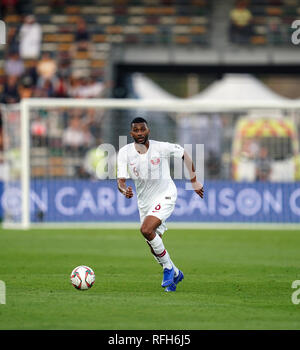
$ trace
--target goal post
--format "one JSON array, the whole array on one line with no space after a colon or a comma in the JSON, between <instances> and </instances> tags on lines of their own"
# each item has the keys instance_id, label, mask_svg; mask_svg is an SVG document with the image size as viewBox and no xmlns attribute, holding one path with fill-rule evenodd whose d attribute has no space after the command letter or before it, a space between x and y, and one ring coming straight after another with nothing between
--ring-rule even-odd
<instances>
[{"instance_id":1,"label":"goal post","mask_svg":"<svg viewBox=\"0 0 300 350\"><path fill-rule=\"evenodd\" d=\"M205 184L207 180L212 190L207 194L205 205L192 204L194 211L190 216L177 214L177 219L194 227L211 224L232 226L237 224L274 225L298 227L300 220L300 194L298 190L299 178L295 175L300 164L299 159L300 101L279 100L275 102L226 100L222 101L174 99L169 100L109 99L35 98L24 99L15 108L19 109L19 118L15 123L19 125L20 131L19 139L20 167L17 180L19 188L20 210L11 205L18 214L12 215L6 201L8 196L1 200L4 207L3 227L27 229L35 225L90 225L122 225L123 221L129 225L138 220L137 211L119 198L108 182L104 190L99 192L96 177L82 173L80 161L87 157L88 151L92 144L85 146L85 150L74 156L72 145L69 151L65 151L64 132L70 121L84 111L78 119L88 120L85 125L96 126L100 123L102 133L99 137L104 144L112 143L118 152L117 137L128 135L129 128L125 124L135 116L149 117L154 126L154 136L158 141L163 134L163 141L182 143L190 140L193 145L199 136L199 143L206 145L202 140L204 130L212 130L222 134L219 147L219 167L224 168L217 175L210 170L205 173ZM279 174L277 178L260 182L252 176L252 179L240 177L232 178L232 170L238 167L232 164L236 145L240 142L236 133L237 122L246 115L249 120L259 120L258 116L272 120L292 120L294 124L290 130L290 123L278 130L279 138L275 139L277 132L275 122L260 131L275 137L267 137L263 140L264 146L274 149L280 148L274 159L290 152L295 164L290 166L284 158L281 167L291 167L293 174L289 178ZM14 135L14 129L11 124L9 107L1 106L4 128L7 138L18 138L18 134ZM258 209L256 213L254 200L256 195L261 209L265 211L266 216L261 216ZM117 213L111 202L117 203L119 212L124 213L119 222L115 221ZM8 140L4 144L4 154L11 151ZM11 165L4 183L11 181L10 176L12 169ZM61 211L52 207L50 196ZM51 197L55 191L61 191L61 196ZM195 202L190 198L181 202L190 204ZM252 197L247 198L244 183ZM291 211L285 211L284 205L291 205ZM204 219L206 214L212 216L208 223ZM285 187L289 193L289 198L284 198ZM33 217L32 210L34 206L39 207ZM98 140L95 133L93 141L95 146ZM253 168L248 164L248 171L253 173ZM205 161L205 167L214 166ZM79 197L82 204L74 203ZM214 118L215 124L207 126ZM258 135L261 125L257 123ZM219 194L212 189L219 188ZM91 198L97 191L97 198ZM230 211L234 205L236 212ZM93 187L89 187L88 182L92 183ZM217 208L216 201L221 202ZM215 142L212 135L211 143ZM54 211L51 215L45 214ZM201 214L198 219L197 212ZM106 179L101 179L104 184Z\"/></svg>"},{"instance_id":2,"label":"goal post","mask_svg":"<svg viewBox=\"0 0 300 350\"><path fill-rule=\"evenodd\" d=\"M22 206L21 227L23 229L29 229L30 225L30 155L30 126L30 108L26 100L22 100L20 106L20 110L21 136L21 140L20 144L21 148L21 194L21 208Z\"/></svg>"}]
</instances>

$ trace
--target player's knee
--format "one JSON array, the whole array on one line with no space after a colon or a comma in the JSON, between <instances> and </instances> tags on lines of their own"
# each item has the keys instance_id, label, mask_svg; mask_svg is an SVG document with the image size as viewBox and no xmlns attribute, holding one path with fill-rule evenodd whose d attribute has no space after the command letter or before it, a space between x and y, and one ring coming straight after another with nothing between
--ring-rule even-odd
<instances>
[{"instance_id":1,"label":"player's knee","mask_svg":"<svg viewBox=\"0 0 300 350\"><path fill-rule=\"evenodd\" d=\"M147 225L145 225L143 224L140 229L141 232L145 238L145 239L149 241L153 239L154 238L153 236L154 234L152 228L151 228Z\"/></svg>"}]
</instances>

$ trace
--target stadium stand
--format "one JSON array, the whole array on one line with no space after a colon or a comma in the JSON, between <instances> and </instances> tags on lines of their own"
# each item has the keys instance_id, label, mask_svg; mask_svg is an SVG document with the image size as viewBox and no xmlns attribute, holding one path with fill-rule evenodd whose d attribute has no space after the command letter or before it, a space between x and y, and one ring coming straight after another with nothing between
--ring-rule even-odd
<instances>
[{"instance_id":1,"label":"stadium stand","mask_svg":"<svg viewBox=\"0 0 300 350\"><path fill-rule=\"evenodd\" d=\"M215 8L213 1L201 0L182 1L178 0L144 0L84 1L52 0L44 1L33 0L25 2L17 1L14 7L1 5L2 17L7 25L7 36L8 46L0 48L0 82L2 87L5 80L4 61L11 51L17 51L19 30L25 15L33 14L42 30L41 52L51 52L60 68L63 64L71 73L82 68L85 74L96 76L101 80L105 79L108 68L112 49L118 47L160 45L186 48L186 46L208 48L212 46L212 34L218 26L217 22L212 25ZM285 46L290 45L291 23L300 14L300 3L296 0L253 0L243 1L228 1L229 6L222 5L229 15L224 17L224 21L228 23L227 33L217 33L218 40L228 41L237 45L249 45L255 47ZM31 71L35 63L30 60L24 60L26 72ZM82 44L84 35L87 45ZM79 28L82 24L84 28L82 33Z\"/></svg>"},{"instance_id":2,"label":"stadium stand","mask_svg":"<svg viewBox=\"0 0 300 350\"><path fill-rule=\"evenodd\" d=\"M179 52L187 56L196 48L201 50L197 57L197 61L209 51L221 52L226 45L268 48L290 45L291 23L300 13L300 4L298 0L255 0L243 1L177 0L50 0L32 0L24 2L16 0L15 6L6 6L3 1L1 15L7 25L7 46L0 45L0 102L6 104L19 102L22 97L110 97L112 84L109 73L112 54L116 49L136 48L135 54L157 47L172 48L172 53ZM62 130L68 126L67 122L51 130L56 130L49 140L42 139L40 134L36 135L36 152L32 152L32 158L37 157L36 164L33 169L34 174L45 174L47 169L55 176L62 174L73 175L75 171L67 172L60 159L65 155L60 152L61 145ZM28 15L33 15L41 29L42 35L39 58L29 59L18 56L20 27ZM219 177L220 159L213 154L208 169L212 169L210 177ZM82 127L90 126L89 117L82 116ZM80 154L73 157L73 171L80 161ZM38 69L41 65L45 54L52 58L43 64L44 69ZM99 139L99 130L92 132L94 142ZM46 157L46 164L41 168L40 155ZM40 133L43 128L37 117L37 132ZM11 75L9 69L20 72L17 78ZM66 121L71 119L71 113L63 119ZM59 118L53 114L51 117L54 121ZM236 56L238 51L232 50L231 54ZM212 62L211 57L207 54L207 59ZM247 51L246 56L251 57Z\"/></svg>"},{"instance_id":3,"label":"stadium stand","mask_svg":"<svg viewBox=\"0 0 300 350\"><path fill-rule=\"evenodd\" d=\"M115 47L123 48L154 45L164 47L174 47L183 50L187 47L208 49L216 44L223 48L227 42L238 46L243 45L255 47L271 47L290 46L291 23L300 14L300 3L296 0L264 0L230 1L215 5L216 1L200 0L183 1L179 0L138 0L130 1L126 0L102 1L93 0L85 1L52 0L44 1L32 0L24 2L16 1L14 6L5 6L5 1L1 7L2 17L7 25L7 36L8 46L0 48L0 82L2 87L5 80L4 63L8 56L10 51L17 51L19 44L18 40L20 27L23 21L24 16L30 14L34 15L42 30L41 54L49 51L57 61L59 68L63 66L71 73L82 69L85 74L96 76L101 80L106 79L109 68L111 53ZM35 64L32 60L24 60L26 72L31 71ZM220 11L224 24L221 28L215 13ZM83 24L85 33L78 33L79 27ZM86 37L87 45L82 44L82 36ZM235 25L234 20L238 23L245 22L241 25ZM68 81L65 75L63 80ZM224 11L228 13L226 18ZM216 39L214 43L212 36Z\"/></svg>"},{"instance_id":4,"label":"stadium stand","mask_svg":"<svg viewBox=\"0 0 300 350\"><path fill-rule=\"evenodd\" d=\"M106 77L106 72L109 68L112 47L128 45L164 45L183 46L192 45L209 46L210 42L209 32L211 8L211 1L205 0L182 1L178 0L116 0L86 1L50 0L46 1L32 0L24 2L16 0L13 6L6 6L4 1L1 7L1 15L7 26L7 46L0 45L0 103L18 103L22 97L94 97L109 96L109 89L111 84ZM20 44L20 28L28 15L34 16L36 23L41 27L42 37L39 57L31 59L17 56ZM45 175L49 171L53 174L63 174L62 167L57 159L52 161L45 146L47 146L46 140L40 141L32 157L37 153L37 165L33 167L33 173L37 176ZM21 59L24 72L16 78L10 76L5 63L9 58L14 68ZM45 53L50 55L52 62L42 64L41 59ZM45 149L43 155L47 164L41 167L41 149ZM61 145L54 142L54 154ZM41 74L42 70L44 75L52 78L46 80ZM77 159L75 155L73 162Z\"/></svg>"},{"instance_id":5,"label":"stadium stand","mask_svg":"<svg viewBox=\"0 0 300 350\"><path fill-rule=\"evenodd\" d=\"M299 17L300 9L300 3L296 0L254 0L244 1L242 0L235 3L230 12L231 28L231 41L235 43L266 46L275 46L282 45L286 46L290 43L291 29L291 23ZM238 23L240 20L240 25L235 25L235 19Z\"/></svg>"},{"instance_id":6,"label":"stadium stand","mask_svg":"<svg viewBox=\"0 0 300 350\"><path fill-rule=\"evenodd\" d=\"M72 68L77 68L80 64L76 60L88 60L90 64L84 64L89 73L103 77L111 45L118 45L139 44L144 45L169 43L175 45L185 45L189 44L204 45L209 45L209 33L210 1L204 0L194 0L187 3L183 1L150 0L123 1L119 0L111 1L76 1L72 2L66 1L36 1L32 0L21 6L21 1L18 6L1 11L5 14L4 19L7 24L9 32L8 39L9 43L15 41L24 15L33 13L37 22L41 25L43 34L41 52L49 51L56 54L56 59L71 56L72 60ZM76 50L77 34L78 25L82 22L86 22L86 39L92 43L87 49ZM2 62L8 53L1 50L0 57ZM0 72L3 80L3 68ZM25 62L26 67L32 63ZM6 46L12 48L11 44Z\"/></svg>"}]
</instances>

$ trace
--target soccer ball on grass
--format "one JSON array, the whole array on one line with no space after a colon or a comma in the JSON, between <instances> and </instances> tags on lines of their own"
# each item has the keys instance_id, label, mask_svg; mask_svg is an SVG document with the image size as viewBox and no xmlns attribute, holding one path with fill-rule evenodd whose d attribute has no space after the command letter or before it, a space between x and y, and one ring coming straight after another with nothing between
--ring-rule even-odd
<instances>
[{"instance_id":1,"label":"soccer ball on grass","mask_svg":"<svg viewBox=\"0 0 300 350\"><path fill-rule=\"evenodd\" d=\"M72 285L77 289L81 290L85 290L90 289L93 285L95 281L95 274L93 270L89 267L88 266L80 265L73 269L73 270L70 277Z\"/></svg>"}]
</instances>

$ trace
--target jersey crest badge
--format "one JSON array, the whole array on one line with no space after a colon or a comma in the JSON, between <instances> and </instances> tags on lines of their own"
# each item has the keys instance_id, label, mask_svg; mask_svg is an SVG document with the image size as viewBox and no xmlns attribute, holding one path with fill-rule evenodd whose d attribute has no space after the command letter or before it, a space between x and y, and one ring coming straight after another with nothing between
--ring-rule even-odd
<instances>
[{"instance_id":1,"label":"jersey crest badge","mask_svg":"<svg viewBox=\"0 0 300 350\"><path fill-rule=\"evenodd\" d=\"M151 163L154 165L158 165L160 162L160 158L155 158L157 159L151 159Z\"/></svg>"}]
</instances>

